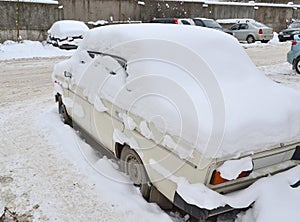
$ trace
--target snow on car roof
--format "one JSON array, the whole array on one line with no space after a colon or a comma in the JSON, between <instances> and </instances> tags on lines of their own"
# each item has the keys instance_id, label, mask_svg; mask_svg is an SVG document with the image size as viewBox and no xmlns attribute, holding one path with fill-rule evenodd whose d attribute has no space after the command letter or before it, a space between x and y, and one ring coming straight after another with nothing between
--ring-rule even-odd
<instances>
[{"instance_id":1,"label":"snow on car roof","mask_svg":"<svg viewBox=\"0 0 300 222\"><path fill-rule=\"evenodd\" d=\"M101 97L106 99L154 124L160 130L169 134L174 138L180 138L207 156L214 157L236 156L269 147L277 144L300 140L300 92L273 82L260 72L252 62L236 39L225 33L210 29L198 27L170 25L164 24L132 24L130 25L116 25L103 27L89 30L78 51L69 62L71 67L75 67L87 50L102 52L118 56L127 61L127 67L126 74L123 69L115 74L106 76L108 80L101 88L100 93ZM95 71L94 78L89 81L84 81L79 84L93 94L99 93L99 87L91 90L91 81L96 82L96 78L102 81L106 77L98 74L97 64L112 63L103 56L92 62L88 69L84 68L89 75ZM74 69L74 80L79 82L84 72L79 71Z\"/></svg>"},{"instance_id":2,"label":"snow on car roof","mask_svg":"<svg viewBox=\"0 0 300 222\"><path fill-rule=\"evenodd\" d=\"M89 30L89 29L85 23L81 21L69 20L62 20L54 23L50 29L49 28L48 33L52 36L60 38L62 38L70 36L78 36L83 35L85 31Z\"/></svg>"}]
</instances>

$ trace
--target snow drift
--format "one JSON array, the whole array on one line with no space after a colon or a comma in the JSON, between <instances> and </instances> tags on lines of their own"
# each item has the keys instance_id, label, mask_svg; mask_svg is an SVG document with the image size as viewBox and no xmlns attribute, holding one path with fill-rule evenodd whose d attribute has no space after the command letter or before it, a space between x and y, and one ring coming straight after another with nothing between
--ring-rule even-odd
<instances>
[{"instance_id":1,"label":"snow drift","mask_svg":"<svg viewBox=\"0 0 300 222\"><path fill-rule=\"evenodd\" d=\"M237 156L242 153L246 153L267 148L276 144L290 142L300 139L300 92L280 85L270 80L261 73L251 61L243 49L233 37L219 31L198 27L152 24L130 24L101 27L88 31L83 42L74 56L69 60L56 66L54 76L62 73L66 70L73 74L73 82L82 87L89 101L93 103L97 97L108 100L153 124L161 131L182 140L209 157ZM126 71L118 62L116 58L108 55L118 56L126 61L127 67ZM105 53L92 59L86 51L94 51Z\"/></svg>"}]
</instances>

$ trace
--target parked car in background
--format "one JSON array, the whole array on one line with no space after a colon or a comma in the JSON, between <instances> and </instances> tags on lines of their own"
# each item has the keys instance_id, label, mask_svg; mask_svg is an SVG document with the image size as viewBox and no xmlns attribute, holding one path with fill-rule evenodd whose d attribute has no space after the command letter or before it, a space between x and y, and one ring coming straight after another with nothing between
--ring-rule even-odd
<instances>
[{"instance_id":1,"label":"parked car in background","mask_svg":"<svg viewBox=\"0 0 300 222\"><path fill-rule=\"evenodd\" d=\"M300 35L298 34L293 36L294 40L292 41L291 48L287 55L287 60L291 65L292 63L292 68L295 69L298 74L300 74Z\"/></svg>"},{"instance_id":2,"label":"parked car in background","mask_svg":"<svg viewBox=\"0 0 300 222\"><path fill-rule=\"evenodd\" d=\"M151 20L150 23L158 23L173 24L190 25L195 25L194 21L192 19L186 18L155 18Z\"/></svg>"},{"instance_id":3,"label":"parked car in background","mask_svg":"<svg viewBox=\"0 0 300 222\"><path fill-rule=\"evenodd\" d=\"M120 167L140 190L146 200L158 203L165 208L175 205L196 218L203 220L210 216L235 208L245 208L253 203L253 199L243 195L243 204L239 205L240 201L225 198L222 194L228 193L245 188L259 179L297 166L300 162L300 115L300 94L286 87L276 84L260 72L233 37L217 30L204 28L162 24L115 25L92 29L86 34L76 53L69 59L56 64L52 75L56 101L64 122L77 127L90 136L111 156L120 160Z\"/></svg>"},{"instance_id":4,"label":"parked car in background","mask_svg":"<svg viewBox=\"0 0 300 222\"><path fill-rule=\"evenodd\" d=\"M289 40L294 40L294 35L296 35L300 34L300 21L294 21L293 23L288 26L288 28L283 30L279 32L278 37L279 41L282 42Z\"/></svg>"},{"instance_id":5,"label":"parked car in background","mask_svg":"<svg viewBox=\"0 0 300 222\"><path fill-rule=\"evenodd\" d=\"M223 28L219 23L212 19L202 18L193 18L193 20L196 26L200 26L204 27L211 28L219 30L223 30Z\"/></svg>"},{"instance_id":6,"label":"parked car in background","mask_svg":"<svg viewBox=\"0 0 300 222\"><path fill-rule=\"evenodd\" d=\"M262 43L266 43L273 38L273 29L259 22L255 21L251 19L247 20L243 19L245 20L240 20L238 23L233 25L224 32L226 32L232 35L238 39L240 41L247 41L247 43L253 43L256 41L261 41Z\"/></svg>"},{"instance_id":7,"label":"parked car in background","mask_svg":"<svg viewBox=\"0 0 300 222\"><path fill-rule=\"evenodd\" d=\"M48 43L53 45L62 49L75 49L77 48L79 43L83 38L84 33L90 29L88 27L84 22L72 20L62 20L54 23L48 31L48 35L47 40Z\"/></svg>"}]
</instances>

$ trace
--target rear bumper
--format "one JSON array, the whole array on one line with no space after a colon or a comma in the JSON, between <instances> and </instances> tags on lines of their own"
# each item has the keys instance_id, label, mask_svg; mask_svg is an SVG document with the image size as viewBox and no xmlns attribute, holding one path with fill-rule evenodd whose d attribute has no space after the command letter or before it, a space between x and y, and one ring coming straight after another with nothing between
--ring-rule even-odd
<instances>
[{"instance_id":1,"label":"rear bumper","mask_svg":"<svg viewBox=\"0 0 300 222\"><path fill-rule=\"evenodd\" d=\"M176 191L174 198L174 205L195 218L199 219L200 220L205 220L208 218L219 214L228 212L234 210L234 209L227 205L223 207L220 207L216 209L212 210L202 209L194 205L187 203Z\"/></svg>"},{"instance_id":2,"label":"rear bumper","mask_svg":"<svg viewBox=\"0 0 300 222\"><path fill-rule=\"evenodd\" d=\"M292 40L294 40L294 35L290 34L291 35L287 34L289 35L280 35L279 33L278 38L280 42L282 42Z\"/></svg>"},{"instance_id":3,"label":"rear bumper","mask_svg":"<svg viewBox=\"0 0 300 222\"><path fill-rule=\"evenodd\" d=\"M268 41L272 39L273 38L273 34L261 34L263 35L258 35L256 40L262 41L263 40L268 40Z\"/></svg>"}]
</instances>

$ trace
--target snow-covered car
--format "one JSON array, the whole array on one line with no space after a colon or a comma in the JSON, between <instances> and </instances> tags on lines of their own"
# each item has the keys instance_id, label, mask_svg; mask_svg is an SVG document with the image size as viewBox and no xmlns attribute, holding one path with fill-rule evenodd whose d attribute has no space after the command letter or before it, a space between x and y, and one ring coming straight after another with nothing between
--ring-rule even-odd
<instances>
[{"instance_id":1,"label":"snow-covered car","mask_svg":"<svg viewBox=\"0 0 300 222\"><path fill-rule=\"evenodd\" d=\"M260 178L286 170L296 166L300 163L300 92L271 81L257 69L235 38L225 33L216 30L193 26L180 26L163 24L136 24L107 26L90 30L75 53L70 59L56 64L53 74L55 98L64 121L89 135L109 153L120 160L121 167L148 201L153 201L166 208L173 204L187 212L194 217L202 219L233 208L244 208L252 204L252 198L235 201L224 194L245 188Z\"/></svg>"},{"instance_id":2,"label":"snow-covered car","mask_svg":"<svg viewBox=\"0 0 300 222\"><path fill-rule=\"evenodd\" d=\"M273 29L259 22L252 20L240 20L238 23L233 25L226 30L224 31L232 35L238 39L240 41L247 41L247 43L253 43L256 41L261 41L262 43L266 43L272 39L273 37Z\"/></svg>"},{"instance_id":3,"label":"snow-covered car","mask_svg":"<svg viewBox=\"0 0 300 222\"><path fill-rule=\"evenodd\" d=\"M48 31L47 43L52 44L52 45L58 47L62 49L76 49L83 38L85 32L89 30L88 26L83 22L79 21L71 20L62 20L54 23Z\"/></svg>"},{"instance_id":4,"label":"snow-covered car","mask_svg":"<svg viewBox=\"0 0 300 222\"><path fill-rule=\"evenodd\" d=\"M291 65L292 63L292 69L295 69L298 74L300 74L300 35L294 35L293 37L294 39L291 44L291 48L289 52L287 54L287 60Z\"/></svg>"}]
</instances>

